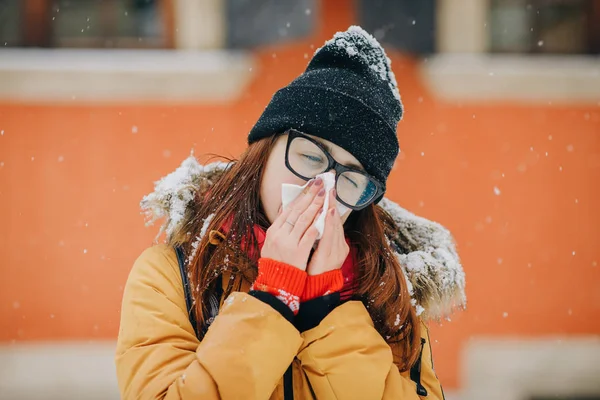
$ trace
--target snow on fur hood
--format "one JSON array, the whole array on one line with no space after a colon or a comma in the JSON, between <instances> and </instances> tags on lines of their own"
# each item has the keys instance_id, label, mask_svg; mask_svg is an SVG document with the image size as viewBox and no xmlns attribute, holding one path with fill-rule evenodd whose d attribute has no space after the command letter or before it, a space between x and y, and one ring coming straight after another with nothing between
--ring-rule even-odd
<instances>
[{"instance_id":1,"label":"snow on fur hood","mask_svg":"<svg viewBox=\"0 0 600 400\"><path fill-rule=\"evenodd\" d=\"M396 255L405 273L413 303L421 317L427 320L448 317L455 308L466 308L465 276L452 235L442 225L413 214L385 197L378 205L392 215L397 229L396 234L389 238ZM147 219L147 225L152 225L156 220L165 219L156 238L165 232L167 244L176 244L177 238L188 237L181 231L186 220L191 217L188 207L198 191L204 192L211 186L213 181L227 169L229 164L221 162L213 163L202 166L192 154L174 171L155 183L155 190L142 199L141 207Z\"/></svg>"}]
</instances>

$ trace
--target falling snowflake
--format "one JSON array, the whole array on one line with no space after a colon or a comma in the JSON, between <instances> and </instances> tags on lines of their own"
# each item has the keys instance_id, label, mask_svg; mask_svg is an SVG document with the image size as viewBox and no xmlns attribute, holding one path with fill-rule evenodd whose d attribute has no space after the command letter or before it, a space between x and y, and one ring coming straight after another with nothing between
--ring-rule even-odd
<instances>
[{"instance_id":1,"label":"falling snowflake","mask_svg":"<svg viewBox=\"0 0 600 400\"><path fill-rule=\"evenodd\" d=\"M493 190L495 195L497 195L497 196L501 194L501 192L499 188L498 187L494 187Z\"/></svg>"}]
</instances>

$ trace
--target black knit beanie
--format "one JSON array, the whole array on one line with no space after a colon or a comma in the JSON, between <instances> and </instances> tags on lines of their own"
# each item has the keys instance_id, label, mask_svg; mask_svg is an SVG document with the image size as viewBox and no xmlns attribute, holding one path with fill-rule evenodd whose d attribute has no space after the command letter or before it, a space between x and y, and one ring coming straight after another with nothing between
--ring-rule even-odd
<instances>
[{"instance_id":1,"label":"black knit beanie","mask_svg":"<svg viewBox=\"0 0 600 400\"><path fill-rule=\"evenodd\" d=\"M292 128L327 140L345 149L358 159L368 172L384 185L399 151L396 128L402 117L403 109L394 74L391 69L389 58L377 40L358 26L351 26L347 31L338 33L321 48L316 51L305 72L287 86L277 91L248 136L248 144Z\"/></svg>"}]
</instances>

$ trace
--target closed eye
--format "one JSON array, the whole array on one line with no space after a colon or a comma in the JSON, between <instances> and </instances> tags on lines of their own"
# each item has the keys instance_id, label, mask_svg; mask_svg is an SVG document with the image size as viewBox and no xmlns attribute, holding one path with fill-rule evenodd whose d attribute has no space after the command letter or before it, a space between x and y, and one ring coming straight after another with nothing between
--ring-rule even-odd
<instances>
[{"instance_id":1,"label":"closed eye","mask_svg":"<svg viewBox=\"0 0 600 400\"><path fill-rule=\"evenodd\" d=\"M343 176L344 179L349 182L357 188L358 188L358 184L354 181L348 177L347 176Z\"/></svg>"},{"instance_id":2,"label":"closed eye","mask_svg":"<svg viewBox=\"0 0 600 400\"><path fill-rule=\"evenodd\" d=\"M321 162L323 161L321 157L319 157L307 154L302 154L302 158L303 157L313 162Z\"/></svg>"}]
</instances>

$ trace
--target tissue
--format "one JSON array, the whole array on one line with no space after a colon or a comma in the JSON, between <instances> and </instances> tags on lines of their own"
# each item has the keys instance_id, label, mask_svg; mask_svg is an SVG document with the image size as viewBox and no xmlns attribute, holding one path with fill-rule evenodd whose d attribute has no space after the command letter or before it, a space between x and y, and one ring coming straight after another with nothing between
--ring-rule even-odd
<instances>
[{"instance_id":1,"label":"tissue","mask_svg":"<svg viewBox=\"0 0 600 400\"><path fill-rule=\"evenodd\" d=\"M317 175L316 179L320 177L323 181L324 187L326 191L323 208L319 215L316 219L314 225L318 232L317 240L321 239L323 234L325 223L326 214L329 207L330 201L335 201L337 210L342 217L349 209L334 198L330 200L330 191L335 187L335 175L330 172ZM282 208L284 208L298 196L308 184L308 181L304 186L282 183Z\"/></svg>"}]
</instances>

